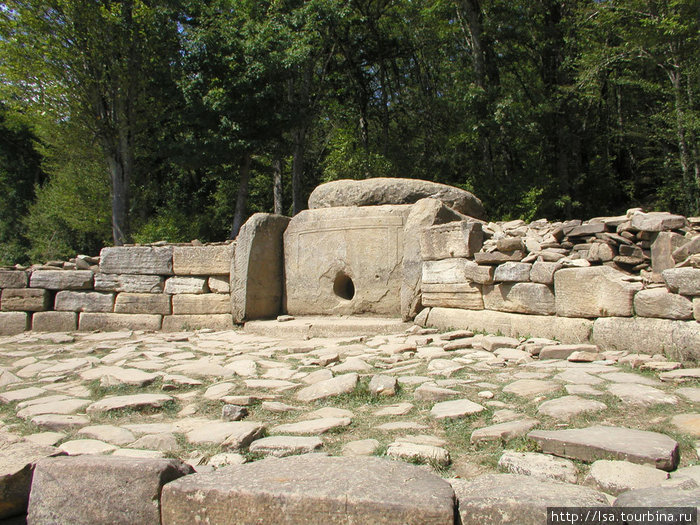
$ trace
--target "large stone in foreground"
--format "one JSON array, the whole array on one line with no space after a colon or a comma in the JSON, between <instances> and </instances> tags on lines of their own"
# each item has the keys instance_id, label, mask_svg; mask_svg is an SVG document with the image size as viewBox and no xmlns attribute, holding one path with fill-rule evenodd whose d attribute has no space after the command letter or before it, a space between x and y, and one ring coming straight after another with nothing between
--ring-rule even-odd
<instances>
[{"instance_id":1,"label":"large stone in foreground","mask_svg":"<svg viewBox=\"0 0 700 525\"><path fill-rule=\"evenodd\" d=\"M457 479L451 481L459 504L458 510L462 525L480 525L484 524L495 525L541 525L547 522L547 507L564 506L586 506L605 507L609 505L605 495L592 489L566 483L539 480L534 477L514 474L488 474L471 481Z\"/></svg>"},{"instance_id":2,"label":"large stone in foreground","mask_svg":"<svg viewBox=\"0 0 700 525\"><path fill-rule=\"evenodd\" d=\"M15 442L6 435L0 435L0 520L26 513L35 462L42 458L60 453L57 449L22 441Z\"/></svg>"},{"instance_id":3,"label":"large stone in foreground","mask_svg":"<svg viewBox=\"0 0 700 525\"><path fill-rule=\"evenodd\" d=\"M554 276L556 307L557 316L590 318L615 316L624 317L630 317L633 312L633 295L642 288L642 284L625 281L626 274L607 266L596 266L594 267L570 268L557 271Z\"/></svg>"},{"instance_id":4,"label":"large stone in foreground","mask_svg":"<svg viewBox=\"0 0 700 525\"><path fill-rule=\"evenodd\" d=\"M309 209L345 206L371 206L389 204L412 204L423 198L429 197L439 200L451 208L466 215L477 218L485 218L485 212L481 201L469 192L455 187L423 180L396 178L373 178L362 180L337 180L317 186L309 197Z\"/></svg>"},{"instance_id":5,"label":"large stone in foreground","mask_svg":"<svg viewBox=\"0 0 700 525\"><path fill-rule=\"evenodd\" d=\"M284 234L284 263L286 310L290 315L336 315L369 314L392 316L400 316L400 295L402 283L402 260L404 252L404 224L412 206L385 206L328 208L302 211L291 220Z\"/></svg>"},{"instance_id":6,"label":"large stone in foreground","mask_svg":"<svg viewBox=\"0 0 700 525\"><path fill-rule=\"evenodd\" d=\"M38 462L35 470L29 504L28 522L37 525L59 524L86 525L116 524L133 525L150 525L161 523L160 495L164 485L193 471L191 467L173 459L143 459L116 457L76 456L44 459Z\"/></svg>"},{"instance_id":7,"label":"large stone in foreground","mask_svg":"<svg viewBox=\"0 0 700 525\"><path fill-rule=\"evenodd\" d=\"M236 248L230 265L231 299L231 310L235 322L239 323L244 320L274 317L281 313L284 285L283 234L290 222L290 218L273 214L257 213L250 217L242 227L237 237Z\"/></svg>"},{"instance_id":8,"label":"large stone in foreground","mask_svg":"<svg viewBox=\"0 0 700 525\"><path fill-rule=\"evenodd\" d=\"M676 487L655 487L649 488L631 490L620 495L614 503L613 507L696 507L700 514L700 488L695 488L686 490L682 490Z\"/></svg>"},{"instance_id":9,"label":"large stone in foreground","mask_svg":"<svg viewBox=\"0 0 700 525\"><path fill-rule=\"evenodd\" d=\"M454 493L448 483L421 468L403 463L368 457L328 457L312 454L281 459L272 458L244 465L228 467L214 473L189 476L168 484L162 491L162 522L175 525L199 522L212 525L234 523L273 523L283 525L384 524L447 525L453 523Z\"/></svg>"},{"instance_id":10,"label":"large stone in foreground","mask_svg":"<svg viewBox=\"0 0 700 525\"><path fill-rule=\"evenodd\" d=\"M552 431L537 430L529 433L528 437L538 442L543 452L573 459L591 462L600 459L618 459L640 464L648 464L662 470L672 471L679 463L679 445L675 440L663 434L619 427L594 426L589 428Z\"/></svg>"}]
</instances>

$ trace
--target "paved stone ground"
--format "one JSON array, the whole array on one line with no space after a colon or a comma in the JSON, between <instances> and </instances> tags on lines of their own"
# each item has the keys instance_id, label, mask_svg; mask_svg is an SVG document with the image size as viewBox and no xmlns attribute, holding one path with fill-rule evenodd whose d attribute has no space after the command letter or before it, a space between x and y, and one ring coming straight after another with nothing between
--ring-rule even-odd
<instances>
[{"instance_id":1,"label":"paved stone ground","mask_svg":"<svg viewBox=\"0 0 700 525\"><path fill-rule=\"evenodd\" d=\"M441 333L416 326L401 334L358 337L295 339L252 335L241 331L166 333L131 332L51 334L27 333L0 339L0 440L20 438L43 445L54 445L69 454L107 454L137 457L177 457L203 472L264 457L319 452L335 455L370 455L394 457L432 469L443 477L470 479L482 474L504 471L573 483L592 485L607 493L620 493L641 475L635 469L625 478L622 467L614 467L614 481L590 466L596 455L571 456L574 462L541 453L542 442L526 437L529 432L612 426L661 433L680 443L680 467L697 478L698 460L700 382L698 369L677 369L660 357L599 353L595 347L562 345L560 351L546 350L542 354L561 358L539 360L536 354L557 342L531 339L527 341L460 331ZM654 468L660 475L649 476L651 486L671 483L666 473ZM657 467L670 471L675 460L668 455ZM596 459L644 461L620 454Z\"/></svg>"}]
</instances>

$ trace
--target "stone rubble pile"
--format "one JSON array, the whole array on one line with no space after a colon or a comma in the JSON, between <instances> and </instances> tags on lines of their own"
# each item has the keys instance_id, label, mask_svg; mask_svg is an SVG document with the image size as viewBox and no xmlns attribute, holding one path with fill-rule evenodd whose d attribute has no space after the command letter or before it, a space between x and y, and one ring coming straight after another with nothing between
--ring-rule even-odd
<instances>
[{"instance_id":1,"label":"stone rubble pile","mask_svg":"<svg viewBox=\"0 0 700 525\"><path fill-rule=\"evenodd\" d=\"M51 261L43 265L0 269L0 334L12 334L27 330L54 332L79 330L118 330L123 328L172 331L181 329L206 327L223 329L232 327L229 277L234 247L234 243L218 243L203 245L199 243L170 245L157 243L152 245L104 248L99 257L79 256L66 262Z\"/></svg>"}]
</instances>

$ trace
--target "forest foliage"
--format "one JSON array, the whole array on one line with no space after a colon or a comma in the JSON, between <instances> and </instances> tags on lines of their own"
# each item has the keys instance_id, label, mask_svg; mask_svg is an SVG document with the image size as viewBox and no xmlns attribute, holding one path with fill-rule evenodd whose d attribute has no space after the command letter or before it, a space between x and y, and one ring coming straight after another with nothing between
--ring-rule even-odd
<instances>
[{"instance_id":1,"label":"forest foliage","mask_svg":"<svg viewBox=\"0 0 700 525\"><path fill-rule=\"evenodd\" d=\"M482 199L491 219L579 218L615 214L635 205L693 215L700 212L700 3L690 0L0 0L0 226L0 265L98 252L100 246L130 242L216 240L234 237L248 215L261 211L293 215L305 207L309 192L321 182L343 178L394 176L426 179L466 188Z\"/></svg>"}]
</instances>

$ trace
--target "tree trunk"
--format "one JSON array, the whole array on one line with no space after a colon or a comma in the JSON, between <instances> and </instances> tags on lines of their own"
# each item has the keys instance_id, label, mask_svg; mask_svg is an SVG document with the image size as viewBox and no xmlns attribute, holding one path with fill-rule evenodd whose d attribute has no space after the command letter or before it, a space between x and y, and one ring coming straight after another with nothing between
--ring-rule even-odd
<instances>
[{"instance_id":1,"label":"tree trunk","mask_svg":"<svg viewBox=\"0 0 700 525\"><path fill-rule=\"evenodd\" d=\"M126 243L130 242L129 219L128 215L130 191L129 192L131 164L123 158L120 151L114 151L107 155L111 178L112 192L112 225L113 241L115 246L121 246Z\"/></svg>"},{"instance_id":2,"label":"tree trunk","mask_svg":"<svg viewBox=\"0 0 700 525\"><path fill-rule=\"evenodd\" d=\"M283 197L282 174L282 160L280 150L276 150L272 161L273 175L273 188L274 210L274 214L283 215Z\"/></svg>"},{"instance_id":3,"label":"tree trunk","mask_svg":"<svg viewBox=\"0 0 700 525\"><path fill-rule=\"evenodd\" d=\"M686 127L684 121L683 92L682 87L681 74L678 67L668 70L668 75L673 88L674 98L674 107L676 119L676 128L679 151L679 157L682 173L682 179L686 189L685 193L687 209L684 211L688 215L692 215L697 209L698 195L700 180L692 173L690 148L688 144Z\"/></svg>"},{"instance_id":4,"label":"tree trunk","mask_svg":"<svg viewBox=\"0 0 700 525\"><path fill-rule=\"evenodd\" d=\"M294 138L292 172L293 215L297 214L305 208L302 198L302 182L304 170L305 148L305 140L306 130L303 126L295 130L293 134Z\"/></svg>"},{"instance_id":5,"label":"tree trunk","mask_svg":"<svg viewBox=\"0 0 700 525\"><path fill-rule=\"evenodd\" d=\"M241 164L239 180L239 185L231 233L229 238L234 240L237 236L244 221L246 205L249 191L249 184L251 157L249 153L246 153Z\"/></svg>"}]
</instances>

